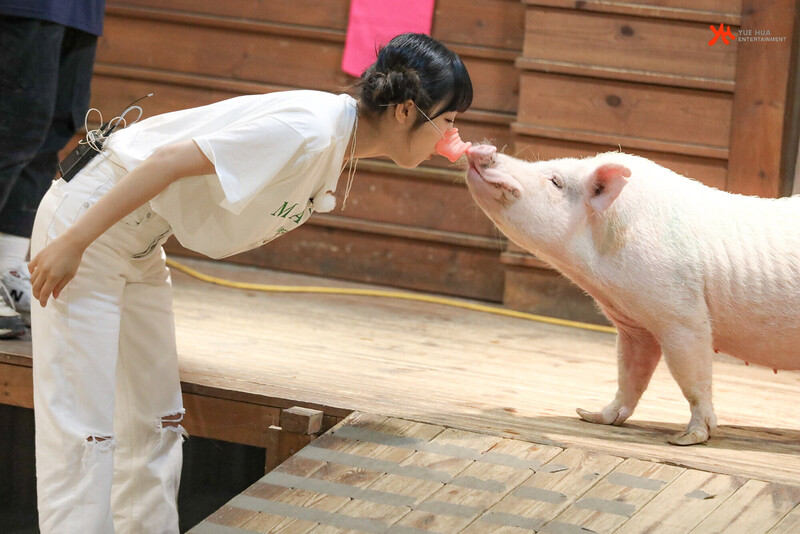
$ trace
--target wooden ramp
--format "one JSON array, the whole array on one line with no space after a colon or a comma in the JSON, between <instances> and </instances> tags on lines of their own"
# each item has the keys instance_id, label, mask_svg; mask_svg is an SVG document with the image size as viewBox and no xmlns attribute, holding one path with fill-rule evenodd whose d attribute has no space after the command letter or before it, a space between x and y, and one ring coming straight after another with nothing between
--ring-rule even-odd
<instances>
[{"instance_id":1,"label":"wooden ramp","mask_svg":"<svg viewBox=\"0 0 800 534\"><path fill-rule=\"evenodd\" d=\"M556 534L627 533L671 534L694 533L792 534L800 531L800 487L767 482L598 453L574 447L563 448L357 412L299 452L190 531L194 534L300 533L362 532L399 534L454 533L474 534L539 532Z\"/></svg>"}]
</instances>

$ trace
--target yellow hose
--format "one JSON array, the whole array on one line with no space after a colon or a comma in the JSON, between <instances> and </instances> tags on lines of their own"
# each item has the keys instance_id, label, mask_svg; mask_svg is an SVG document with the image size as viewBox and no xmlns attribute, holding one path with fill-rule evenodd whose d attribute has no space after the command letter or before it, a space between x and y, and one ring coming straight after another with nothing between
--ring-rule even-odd
<instances>
[{"instance_id":1,"label":"yellow hose","mask_svg":"<svg viewBox=\"0 0 800 534\"><path fill-rule=\"evenodd\" d=\"M168 266L200 280L222 286L234 288L267 292L298 293L309 293L347 295L368 296L401 299L438 304L510 317L530 320L553 325L566 326L607 333L616 333L615 329L611 327L549 317L495 307L465 302L454 299L414 293L396 291L312 286L292 286L260 284L232 281L204 274L174 260L167 259Z\"/></svg>"}]
</instances>

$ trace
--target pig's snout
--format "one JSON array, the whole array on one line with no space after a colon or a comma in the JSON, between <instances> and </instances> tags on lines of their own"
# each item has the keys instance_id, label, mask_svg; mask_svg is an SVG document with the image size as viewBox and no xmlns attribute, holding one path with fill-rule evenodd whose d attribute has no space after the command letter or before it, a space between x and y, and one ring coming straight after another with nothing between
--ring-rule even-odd
<instances>
[{"instance_id":1,"label":"pig's snout","mask_svg":"<svg viewBox=\"0 0 800 534\"><path fill-rule=\"evenodd\" d=\"M485 168L495 163L495 158L497 150L494 146L486 144L481 145L474 145L467 150L467 157L470 165L476 168Z\"/></svg>"},{"instance_id":2,"label":"pig's snout","mask_svg":"<svg viewBox=\"0 0 800 534\"><path fill-rule=\"evenodd\" d=\"M519 181L509 174L497 156L497 148L491 145L478 145L470 148L467 153L468 160L470 165L467 174L467 179L475 196L484 196L500 201L505 204L509 201L506 192L515 198L520 198L522 194L522 187Z\"/></svg>"}]
</instances>

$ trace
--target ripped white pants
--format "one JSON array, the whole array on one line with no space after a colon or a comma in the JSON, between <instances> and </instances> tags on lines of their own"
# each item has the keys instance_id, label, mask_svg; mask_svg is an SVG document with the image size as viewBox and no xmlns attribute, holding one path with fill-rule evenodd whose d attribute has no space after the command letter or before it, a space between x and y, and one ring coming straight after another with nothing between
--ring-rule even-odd
<instances>
[{"instance_id":1,"label":"ripped white pants","mask_svg":"<svg viewBox=\"0 0 800 534\"><path fill-rule=\"evenodd\" d=\"M108 230L85 251L78 272L57 300L51 299L44 309L34 301L32 312L33 366L37 486L40 529L42 533L91 534L178 533L177 495L182 459L183 408L178 372L170 277L161 245L170 232L168 223L144 205ZM103 156L98 156L70 182L55 181L38 208L32 238L32 256L64 231L126 173Z\"/></svg>"}]
</instances>

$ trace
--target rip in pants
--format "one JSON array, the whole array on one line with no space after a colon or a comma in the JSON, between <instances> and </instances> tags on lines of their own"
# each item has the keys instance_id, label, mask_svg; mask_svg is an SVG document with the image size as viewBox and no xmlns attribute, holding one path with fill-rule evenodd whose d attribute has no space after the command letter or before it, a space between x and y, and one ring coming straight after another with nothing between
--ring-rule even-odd
<instances>
[{"instance_id":1,"label":"rip in pants","mask_svg":"<svg viewBox=\"0 0 800 534\"><path fill-rule=\"evenodd\" d=\"M95 461L97 454L104 452L113 452L117 445L117 443L113 436L89 435L84 442L84 449L82 459L82 466L83 472L86 472L88 465Z\"/></svg>"},{"instance_id":2,"label":"rip in pants","mask_svg":"<svg viewBox=\"0 0 800 534\"><path fill-rule=\"evenodd\" d=\"M185 408L178 411L168 414L157 419L155 431L160 434L163 441L163 436L169 431L182 436L183 440L188 439L189 435L183 426L180 424L183 420L185 413Z\"/></svg>"}]
</instances>

